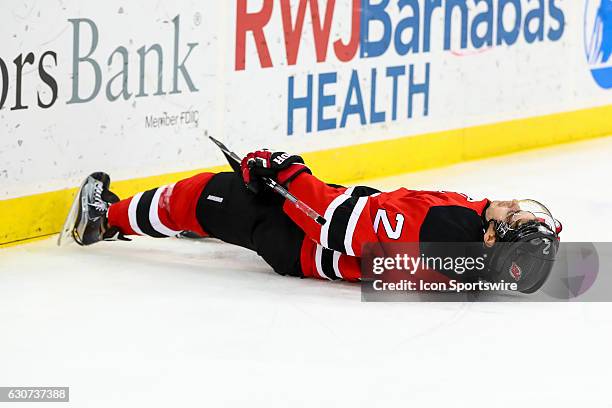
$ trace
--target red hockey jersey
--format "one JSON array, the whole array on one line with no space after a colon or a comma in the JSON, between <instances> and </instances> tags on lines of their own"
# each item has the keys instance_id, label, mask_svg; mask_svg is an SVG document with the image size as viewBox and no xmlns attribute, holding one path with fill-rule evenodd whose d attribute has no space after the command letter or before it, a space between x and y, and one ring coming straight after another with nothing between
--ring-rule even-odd
<instances>
[{"instance_id":1,"label":"red hockey jersey","mask_svg":"<svg viewBox=\"0 0 612 408\"><path fill-rule=\"evenodd\" d=\"M482 242L484 227L482 215L489 203L488 199L474 200L461 193L437 191L416 191L403 188L390 192L380 192L368 187L341 188L330 186L307 173L303 173L290 183L289 190L328 220L324 226L318 224L287 201L284 206L285 213L304 230L307 236L302 247L301 262L304 275L326 279L358 280L361 274L359 260L364 244L379 242Z\"/></svg>"}]
</instances>

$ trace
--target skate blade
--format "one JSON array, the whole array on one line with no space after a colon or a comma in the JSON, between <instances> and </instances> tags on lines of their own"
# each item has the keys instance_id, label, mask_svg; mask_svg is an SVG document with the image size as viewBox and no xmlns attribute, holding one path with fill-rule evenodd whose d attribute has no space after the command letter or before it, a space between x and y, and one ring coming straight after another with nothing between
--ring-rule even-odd
<instances>
[{"instance_id":1,"label":"skate blade","mask_svg":"<svg viewBox=\"0 0 612 408\"><path fill-rule=\"evenodd\" d=\"M73 237L73 232L75 225L76 220L78 213L80 202L80 194L86 181L80 186L77 192L70 209L58 237L57 244L60 247L70 242L76 242Z\"/></svg>"}]
</instances>

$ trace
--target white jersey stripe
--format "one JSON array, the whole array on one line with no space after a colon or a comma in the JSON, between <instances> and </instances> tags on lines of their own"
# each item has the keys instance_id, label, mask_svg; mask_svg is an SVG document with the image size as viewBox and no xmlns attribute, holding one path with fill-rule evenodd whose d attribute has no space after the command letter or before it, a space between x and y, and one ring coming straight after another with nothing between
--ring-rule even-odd
<instances>
[{"instance_id":1,"label":"white jersey stripe","mask_svg":"<svg viewBox=\"0 0 612 408\"><path fill-rule=\"evenodd\" d=\"M362 212L367 202L368 197L360 197L357 202L350 216L345 235L345 239L344 242L346 254L351 256L355 256L355 254L352 245L353 237L356 227L357 223Z\"/></svg>"},{"instance_id":2,"label":"white jersey stripe","mask_svg":"<svg viewBox=\"0 0 612 408\"><path fill-rule=\"evenodd\" d=\"M165 226L160 219L158 211L159 209L159 203L161 195L167 188L169 186L164 186L157 189L153 197L149 211L149 220L153 229L162 234L171 237L178 235L180 231L175 231Z\"/></svg>"},{"instance_id":3,"label":"white jersey stripe","mask_svg":"<svg viewBox=\"0 0 612 408\"><path fill-rule=\"evenodd\" d=\"M323 247L319 245L317 245L315 256L315 264L317 272L320 276L321 277L325 279L329 279L325 274L323 271L322 266L322 255Z\"/></svg>"},{"instance_id":4,"label":"white jersey stripe","mask_svg":"<svg viewBox=\"0 0 612 408\"><path fill-rule=\"evenodd\" d=\"M344 193L346 195L352 196L353 190L354 192L355 187L351 187L347 189Z\"/></svg>"},{"instance_id":5,"label":"white jersey stripe","mask_svg":"<svg viewBox=\"0 0 612 408\"><path fill-rule=\"evenodd\" d=\"M322 246L328 248L328 236L332 218L335 210L338 207L346 201L352 197L344 194L338 196L330 203L325 212L324 217L328 221L321 229L320 238L320 242Z\"/></svg>"},{"instance_id":6,"label":"white jersey stripe","mask_svg":"<svg viewBox=\"0 0 612 408\"><path fill-rule=\"evenodd\" d=\"M145 235L139 227L137 223L137 209L139 201L143 193L142 192L135 195L130 202L128 209L128 215L130 226L137 234L141 235Z\"/></svg>"},{"instance_id":7,"label":"white jersey stripe","mask_svg":"<svg viewBox=\"0 0 612 408\"><path fill-rule=\"evenodd\" d=\"M333 256L333 267L335 275L340 279L344 279L343 278L340 272L339 265L339 261L341 254L340 252L334 251Z\"/></svg>"}]
</instances>

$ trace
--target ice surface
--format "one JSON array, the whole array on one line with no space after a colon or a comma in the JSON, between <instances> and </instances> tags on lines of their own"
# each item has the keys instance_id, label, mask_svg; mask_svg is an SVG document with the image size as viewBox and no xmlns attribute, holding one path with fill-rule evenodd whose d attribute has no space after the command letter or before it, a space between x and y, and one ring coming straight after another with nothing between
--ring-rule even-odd
<instances>
[{"instance_id":1,"label":"ice surface","mask_svg":"<svg viewBox=\"0 0 612 408\"><path fill-rule=\"evenodd\" d=\"M423 407L612 406L609 385L612 362L612 304L481 303L360 303L359 285L279 277L252 253L212 240L200 242L140 238L131 243L104 243L85 249L74 246L58 249L53 239L0 251L0 386L70 386L73 407L339 407ZM612 137L368 182L371 186L463 191L475 197L541 199L564 224L563 240L612 241L612 194L610 190Z\"/></svg>"}]
</instances>

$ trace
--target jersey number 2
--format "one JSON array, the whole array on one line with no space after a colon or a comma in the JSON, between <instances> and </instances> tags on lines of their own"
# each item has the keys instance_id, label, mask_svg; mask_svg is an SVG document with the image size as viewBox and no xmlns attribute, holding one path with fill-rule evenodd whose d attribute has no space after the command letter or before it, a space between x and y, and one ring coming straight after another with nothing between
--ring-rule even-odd
<instances>
[{"instance_id":1,"label":"jersey number 2","mask_svg":"<svg viewBox=\"0 0 612 408\"><path fill-rule=\"evenodd\" d=\"M374 224L374 230L377 234L381 220L386 233L389 238L395 240L399 239L401 235L405 217L401 213L396 214L396 224L395 229L392 227L385 209L378 209L375 217Z\"/></svg>"}]
</instances>

